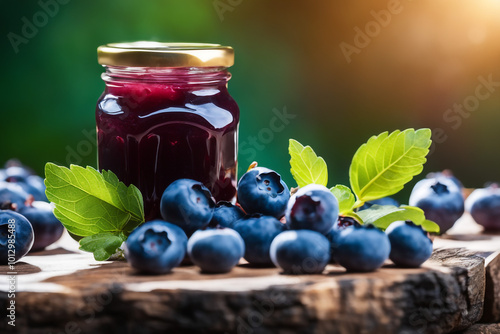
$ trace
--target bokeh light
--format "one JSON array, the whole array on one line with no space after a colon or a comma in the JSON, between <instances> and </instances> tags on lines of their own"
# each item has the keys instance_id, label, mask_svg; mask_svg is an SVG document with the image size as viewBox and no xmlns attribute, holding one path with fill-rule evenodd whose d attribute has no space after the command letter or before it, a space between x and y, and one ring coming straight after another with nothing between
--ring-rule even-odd
<instances>
[{"instance_id":1,"label":"bokeh light","mask_svg":"<svg viewBox=\"0 0 500 334\"><path fill-rule=\"evenodd\" d=\"M104 86L100 78L102 70L96 59L96 47L104 43L140 40L153 40L177 42L208 42L232 45L236 51L236 62L229 88L241 109L240 141L252 149L259 163L279 170L289 184L294 185L289 171L287 147L289 138L294 138L313 147L328 162L331 185L348 182L348 166L356 148L374 134L395 129L430 127L440 134L424 172L450 168L469 187L479 187L488 181L500 181L500 61L500 2L496 0L461 1L439 0L337 2L243 1L159 1L111 0L61 3L57 12L15 51L8 33L22 34L24 18L32 23L36 13L44 10L38 2L3 1L2 21L2 116L0 162L15 156L41 172L46 161L96 165L95 147L85 151L85 142L92 146L95 104ZM263 141L259 135L279 110L290 115L288 124ZM354 46L358 30L370 39L347 58L342 49L342 42ZM248 151L240 156L240 172L246 169L254 156ZM465 103L472 103L468 112L460 116L452 108ZM402 202L406 201L409 185L399 197ZM490 88L484 87L483 80L490 81ZM71 156L80 149L86 154ZM476 97L478 89L482 94L485 98ZM474 109L474 96L478 102Z\"/></svg>"}]
</instances>

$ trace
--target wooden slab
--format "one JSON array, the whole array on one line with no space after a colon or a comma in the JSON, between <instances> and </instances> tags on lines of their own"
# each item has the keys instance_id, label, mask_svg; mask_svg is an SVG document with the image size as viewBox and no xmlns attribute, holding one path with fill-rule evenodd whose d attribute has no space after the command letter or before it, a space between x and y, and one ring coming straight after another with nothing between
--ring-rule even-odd
<instances>
[{"instance_id":1,"label":"wooden slab","mask_svg":"<svg viewBox=\"0 0 500 334\"><path fill-rule=\"evenodd\" d=\"M243 263L228 274L212 275L201 274L197 268L190 266L176 268L171 274L158 276L137 275L125 262L95 262L91 255L77 250L77 243L66 236L49 250L27 256L17 265L16 318L16 333L154 333L158 332L181 333L199 332L212 333L446 333L467 328L480 319L482 314L485 288L485 258L473 251L446 247L436 250L431 259L418 269L400 269L388 264L375 273L365 274L346 273L341 267L330 264L322 275L300 276L283 275L277 268L252 268ZM0 309L5 310L8 305L6 267L0 267ZM4 319L0 324L0 333L14 332Z\"/></svg>"},{"instance_id":2,"label":"wooden slab","mask_svg":"<svg viewBox=\"0 0 500 334\"><path fill-rule=\"evenodd\" d=\"M447 234L447 235L434 240L434 249L455 248L462 248L473 252L477 255L484 258L485 262L485 302L483 314L481 321L489 323L500 321L500 234L486 234L482 233L482 227L476 224L468 214L465 214Z\"/></svg>"},{"instance_id":3,"label":"wooden slab","mask_svg":"<svg viewBox=\"0 0 500 334\"><path fill-rule=\"evenodd\" d=\"M459 333L464 334L499 334L500 332L500 324L475 324L469 328Z\"/></svg>"}]
</instances>

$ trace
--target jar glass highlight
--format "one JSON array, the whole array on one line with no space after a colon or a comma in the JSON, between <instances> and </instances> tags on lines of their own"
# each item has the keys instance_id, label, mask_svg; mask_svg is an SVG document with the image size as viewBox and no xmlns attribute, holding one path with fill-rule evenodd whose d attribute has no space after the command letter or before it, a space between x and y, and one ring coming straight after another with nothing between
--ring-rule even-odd
<instances>
[{"instance_id":1,"label":"jar glass highlight","mask_svg":"<svg viewBox=\"0 0 500 334\"><path fill-rule=\"evenodd\" d=\"M107 86L97 103L96 114L98 145L98 164L100 170L112 170L126 185L133 184L141 190L145 204L146 220L160 218L159 204L162 193L170 183L180 178L190 178L201 182L209 188L216 200L234 201L236 193L236 184L239 108L227 91L227 83L231 76L227 69L233 64L234 56L232 48L208 44L172 44L148 42L137 42L122 44L109 44L98 48L98 62L106 68L102 78Z\"/></svg>"}]
</instances>

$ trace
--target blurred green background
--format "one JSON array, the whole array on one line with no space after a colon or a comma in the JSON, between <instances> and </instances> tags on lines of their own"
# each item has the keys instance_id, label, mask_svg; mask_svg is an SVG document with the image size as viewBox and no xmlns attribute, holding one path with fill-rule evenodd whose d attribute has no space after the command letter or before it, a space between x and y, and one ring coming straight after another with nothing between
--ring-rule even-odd
<instances>
[{"instance_id":1,"label":"blurred green background","mask_svg":"<svg viewBox=\"0 0 500 334\"><path fill-rule=\"evenodd\" d=\"M500 19L500 3L496 0L459 1L454 0L386 1L373 0L352 2L322 1L308 2L245 0L173 1L162 0L136 1L131 0L83 1L57 0L23 1L2 0L1 22L2 30L2 115L0 161L16 156L42 174L45 162L50 161L65 165L72 163L96 166L96 152L93 140L95 130L94 109L104 85L100 77L103 69L97 64L96 47L104 43L143 40L178 42L210 42L233 46L237 52L229 88L241 110L239 167L241 173L252 160L281 172L288 184L294 186L289 170L287 148L290 137L313 147L328 162L330 185L348 182L348 167L355 150L372 135L388 130L425 127L435 129L437 136L424 173L449 168L469 187L481 187L485 181L500 181ZM269 135L269 125L277 110L285 110L291 117L284 128ZM471 111L452 111L453 107L465 104ZM411 184L398 197L405 203ZM35 30L28 29L28 24L35 24ZM487 88L481 80L491 81Z\"/></svg>"}]
</instances>

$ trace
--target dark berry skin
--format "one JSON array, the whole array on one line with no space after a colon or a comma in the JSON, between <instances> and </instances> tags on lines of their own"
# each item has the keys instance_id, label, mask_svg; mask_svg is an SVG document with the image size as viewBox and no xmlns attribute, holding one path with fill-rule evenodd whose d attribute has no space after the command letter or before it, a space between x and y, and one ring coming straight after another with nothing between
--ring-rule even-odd
<instances>
[{"instance_id":1,"label":"dark berry skin","mask_svg":"<svg viewBox=\"0 0 500 334\"><path fill-rule=\"evenodd\" d=\"M316 231L320 233L325 234L329 232L338 218L339 210L339 206L338 201L334 195L325 187L320 185L311 184L299 189L295 195L289 201L286 212L286 221L289 228L293 230L297 230L306 229Z\"/></svg>"},{"instance_id":2,"label":"dark berry skin","mask_svg":"<svg viewBox=\"0 0 500 334\"><path fill-rule=\"evenodd\" d=\"M233 267L237 265L242 257L244 256L245 246L244 242L240 235L234 230L227 228L209 229L196 231L188 240L187 249L191 261L200 268L203 272L210 273L225 273L231 271Z\"/></svg>"},{"instance_id":3,"label":"dark berry skin","mask_svg":"<svg viewBox=\"0 0 500 334\"><path fill-rule=\"evenodd\" d=\"M367 209L376 204L377 205L391 205L399 207L400 205L400 203L398 201L391 197L385 197L378 199L367 202L362 206L358 209L358 211L362 210Z\"/></svg>"},{"instance_id":4,"label":"dark berry skin","mask_svg":"<svg viewBox=\"0 0 500 334\"><path fill-rule=\"evenodd\" d=\"M357 222L354 218L345 216L340 216L336 222L333 226L331 230L325 234L330 243L330 261L335 264L337 261L335 258L335 250L338 246L337 240L340 234L340 232L350 226L354 226L359 227L361 226L359 222Z\"/></svg>"},{"instance_id":5,"label":"dark berry skin","mask_svg":"<svg viewBox=\"0 0 500 334\"><path fill-rule=\"evenodd\" d=\"M187 237L183 230L176 225L159 220L155 220L143 224L133 231L128 238L125 244L125 256L129 264L135 269L143 273L156 274L164 274L169 272L181 263L186 254L187 241Z\"/></svg>"},{"instance_id":6,"label":"dark berry skin","mask_svg":"<svg viewBox=\"0 0 500 334\"><path fill-rule=\"evenodd\" d=\"M33 196L35 201L44 201L48 202L45 192L46 188L44 184L44 179L39 176L35 175L31 175L26 178L24 182L17 182L17 184L23 188L27 193Z\"/></svg>"},{"instance_id":7,"label":"dark berry skin","mask_svg":"<svg viewBox=\"0 0 500 334\"><path fill-rule=\"evenodd\" d=\"M161 199L160 206L161 214L164 220L177 225L183 229L187 236L192 235L195 231L208 225L212 218L215 205L214 201L210 192L201 182L189 179L179 179L170 184L164 192Z\"/></svg>"},{"instance_id":8,"label":"dark berry skin","mask_svg":"<svg viewBox=\"0 0 500 334\"><path fill-rule=\"evenodd\" d=\"M13 256L15 260L11 262L16 262L26 255L30 250L34 241L34 234L32 226L26 218L20 214L9 210L0 210L0 265L5 265L9 263L9 257ZM8 241L13 239L15 240L11 249L15 250L15 254L9 253L9 243ZM8 230L12 227L14 227L14 233Z\"/></svg>"},{"instance_id":9,"label":"dark berry skin","mask_svg":"<svg viewBox=\"0 0 500 334\"><path fill-rule=\"evenodd\" d=\"M9 160L6 164L6 169L0 171L0 181L4 181L14 183L18 185L28 194L33 196L36 201L48 201L45 193L45 189L44 180L40 176L34 175L32 170L22 165L19 161L15 160Z\"/></svg>"},{"instance_id":10,"label":"dark berry skin","mask_svg":"<svg viewBox=\"0 0 500 334\"><path fill-rule=\"evenodd\" d=\"M9 182L25 182L27 178L31 175L32 175L30 171L25 168L21 166L13 166L5 169L5 180Z\"/></svg>"},{"instance_id":11,"label":"dark berry skin","mask_svg":"<svg viewBox=\"0 0 500 334\"><path fill-rule=\"evenodd\" d=\"M298 230L296 231L285 231L281 233L272 241L270 249L270 256L274 264L288 274L321 274L329 261L329 249L330 245L328 239L320 233L308 230Z\"/></svg>"},{"instance_id":12,"label":"dark berry skin","mask_svg":"<svg viewBox=\"0 0 500 334\"><path fill-rule=\"evenodd\" d=\"M428 174L427 174L426 178L436 178L438 179L443 178L448 179L455 183L459 189L463 189L464 187L461 181L456 178L451 170L447 169L446 169L441 172L432 172Z\"/></svg>"},{"instance_id":13,"label":"dark berry skin","mask_svg":"<svg viewBox=\"0 0 500 334\"><path fill-rule=\"evenodd\" d=\"M389 239L385 233L370 225L358 227L356 226L350 226L341 231L337 241L337 248L334 249L335 257L339 264L347 269L347 271L360 272L369 272L374 271L381 267L388 258L390 253L391 248Z\"/></svg>"},{"instance_id":14,"label":"dark berry skin","mask_svg":"<svg viewBox=\"0 0 500 334\"><path fill-rule=\"evenodd\" d=\"M216 227L218 226L223 227L227 227L231 228L234 223L245 216L245 214L241 208L229 202L225 201L219 201L216 205L214 211L212 219L209 225L211 227Z\"/></svg>"},{"instance_id":15,"label":"dark berry skin","mask_svg":"<svg viewBox=\"0 0 500 334\"><path fill-rule=\"evenodd\" d=\"M264 216L259 214L255 214L239 220L232 226L242 237L245 243L245 253L244 258L251 264L267 266L273 266L269 252L272 240L280 233L286 230L286 226L274 217L270 216Z\"/></svg>"},{"instance_id":16,"label":"dark berry skin","mask_svg":"<svg viewBox=\"0 0 500 334\"><path fill-rule=\"evenodd\" d=\"M49 203L41 201L35 201L19 210L19 213L26 217L32 225L35 235L35 240L31 251L37 251L42 250L48 246L59 240L64 230L64 227L61 223L55 216L53 212L53 208Z\"/></svg>"},{"instance_id":17,"label":"dark berry skin","mask_svg":"<svg viewBox=\"0 0 500 334\"><path fill-rule=\"evenodd\" d=\"M386 230L386 234L388 235L391 245L391 251L389 257L396 266L403 267L410 267L414 268L418 267L423 263L431 256L433 248L433 243L421 226L416 225L410 221L398 221L391 224Z\"/></svg>"},{"instance_id":18,"label":"dark berry skin","mask_svg":"<svg viewBox=\"0 0 500 334\"><path fill-rule=\"evenodd\" d=\"M461 191L455 183L451 180L443 178L437 179L426 179L419 181L412 191L409 200L409 205L419 207L424 211L426 218L434 222L440 226L440 233L444 233L452 227L457 220L461 217L464 212L464 199Z\"/></svg>"},{"instance_id":19,"label":"dark berry skin","mask_svg":"<svg viewBox=\"0 0 500 334\"><path fill-rule=\"evenodd\" d=\"M485 231L500 231L500 189L496 183L487 188L479 189L474 190L465 201L466 208L476 222L484 227Z\"/></svg>"},{"instance_id":20,"label":"dark berry skin","mask_svg":"<svg viewBox=\"0 0 500 334\"><path fill-rule=\"evenodd\" d=\"M18 209L24 206L28 198L29 194L24 191L22 187L15 183L5 182L0 182L0 204L7 203L12 203L16 205Z\"/></svg>"},{"instance_id":21,"label":"dark berry skin","mask_svg":"<svg viewBox=\"0 0 500 334\"><path fill-rule=\"evenodd\" d=\"M290 195L289 189L282 179L280 175L274 171L263 167L255 167L243 175L240 179L238 185L238 202L247 214L259 213L264 215L273 216L279 219L284 216L285 211Z\"/></svg>"}]
</instances>

